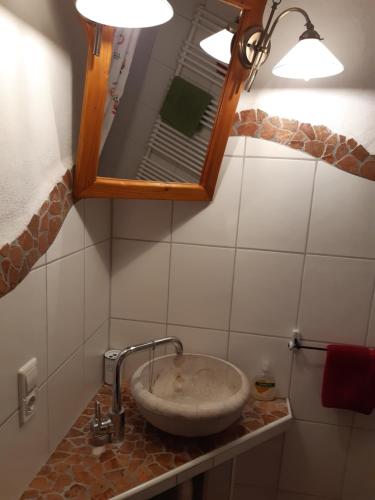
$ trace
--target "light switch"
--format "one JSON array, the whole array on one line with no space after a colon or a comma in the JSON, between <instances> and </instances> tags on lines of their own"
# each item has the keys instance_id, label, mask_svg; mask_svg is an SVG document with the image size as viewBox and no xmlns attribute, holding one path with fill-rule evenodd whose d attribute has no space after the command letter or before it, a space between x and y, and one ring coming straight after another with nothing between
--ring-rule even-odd
<instances>
[{"instance_id":1,"label":"light switch","mask_svg":"<svg viewBox=\"0 0 375 500\"><path fill-rule=\"evenodd\" d=\"M19 402L20 410L20 422L22 426L25 423L35 414L37 407L37 377L38 373L37 368L37 358L32 358L31 360L21 367L18 373Z\"/></svg>"}]
</instances>

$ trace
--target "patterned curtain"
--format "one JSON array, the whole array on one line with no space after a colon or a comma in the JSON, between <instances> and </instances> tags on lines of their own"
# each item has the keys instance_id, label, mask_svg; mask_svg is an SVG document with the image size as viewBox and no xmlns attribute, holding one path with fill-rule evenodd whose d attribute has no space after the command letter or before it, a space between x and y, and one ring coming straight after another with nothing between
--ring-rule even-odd
<instances>
[{"instance_id":1,"label":"patterned curtain","mask_svg":"<svg viewBox=\"0 0 375 500\"><path fill-rule=\"evenodd\" d=\"M105 110L102 133L101 150L102 150L110 130L126 85L127 80L137 44L140 31L139 29L125 29L121 28L116 30L114 39L111 69L109 78L108 93Z\"/></svg>"}]
</instances>

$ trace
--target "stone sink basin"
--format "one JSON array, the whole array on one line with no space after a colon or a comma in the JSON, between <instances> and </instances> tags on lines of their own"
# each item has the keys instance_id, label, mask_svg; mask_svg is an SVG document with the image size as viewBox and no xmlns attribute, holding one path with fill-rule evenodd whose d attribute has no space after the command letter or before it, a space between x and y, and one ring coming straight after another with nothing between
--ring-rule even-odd
<instances>
[{"instance_id":1,"label":"stone sink basin","mask_svg":"<svg viewBox=\"0 0 375 500\"><path fill-rule=\"evenodd\" d=\"M239 418L242 410L249 397L249 382L244 373L236 367L228 362L215 357L197 354L163 356L152 361L145 363L134 374L131 381L131 390L140 412L146 420L156 427L170 434L189 437L198 436L204 436L220 432L229 426Z\"/></svg>"}]
</instances>

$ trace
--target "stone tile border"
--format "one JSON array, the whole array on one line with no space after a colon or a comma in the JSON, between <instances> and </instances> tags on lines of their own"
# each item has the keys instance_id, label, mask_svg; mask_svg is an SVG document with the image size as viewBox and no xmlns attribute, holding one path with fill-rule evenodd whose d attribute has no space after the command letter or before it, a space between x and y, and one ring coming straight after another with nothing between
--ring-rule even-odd
<instances>
[{"instance_id":1,"label":"stone tile border","mask_svg":"<svg viewBox=\"0 0 375 500\"><path fill-rule=\"evenodd\" d=\"M366 149L355 140L335 133L325 126L321 125L317 126L295 120L282 118L275 116L270 116L265 112L259 109L250 109L236 113L235 120L232 130L231 136L248 136L272 141L306 153L316 158L327 162L346 172L371 180L375 181L375 155L371 155Z\"/></svg>"},{"instance_id":2,"label":"stone tile border","mask_svg":"<svg viewBox=\"0 0 375 500\"><path fill-rule=\"evenodd\" d=\"M232 456L251 448L250 442L255 442L263 432L264 439L258 443L267 440L266 433L287 420L291 420L288 401L281 399L269 402L249 400L244 409L241 418L229 428L220 433L211 436L195 438L186 438L169 435L153 427L142 417L128 388L124 386L123 397L126 414L125 440L121 443L111 443L94 447L91 437L90 424L94 414L95 400L99 400L102 406L103 414L107 414L111 406L112 388L104 385L84 410L73 426L22 495L21 500L63 500L69 498L80 500L105 500L129 491L129 498L133 497L131 490L142 486L147 490L147 482L160 478L165 474L173 472L176 476L196 460L227 455L228 446L238 449Z\"/></svg>"},{"instance_id":3,"label":"stone tile border","mask_svg":"<svg viewBox=\"0 0 375 500\"><path fill-rule=\"evenodd\" d=\"M294 120L271 116L259 109L250 109L236 113L235 120L232 130L231 136L248 136L272 141L307 153L314 157L325 161L349 173L371 180L375 180L375 155L371 155L367 150L354 139L337 134L324 126L316 126ZM0 248L0 298L16 287L27 275L37 261L47 250L53 242L66 216L73 204L72 189L73 180L72 173L69 169L51 192L48 199L33 217L25 230L16 240Z\"/></svg>"},{"instance_id":4,"label":"stone tile border","mask_svg":"<svg viewBox=\"0 0 375 500\"><path fill-rule=\"evenodd\" d=\"M72 190L73 180L72 172L69 169L49 194L49 198L43 204L38 213L33 216L27 227L17 239L10 243L3 246L0 250L0 298L16 287L27 275L38 260L47 250L53 242L61 227L66 216L73 204Z\"/></svg>"}]
</instances>

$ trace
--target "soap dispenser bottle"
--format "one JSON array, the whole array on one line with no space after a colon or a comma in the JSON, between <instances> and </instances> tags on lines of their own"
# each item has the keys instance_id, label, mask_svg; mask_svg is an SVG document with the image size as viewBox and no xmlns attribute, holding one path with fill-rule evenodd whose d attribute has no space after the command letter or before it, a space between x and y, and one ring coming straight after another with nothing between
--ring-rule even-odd
<instances>
[{"instance_id":1,"label":"soap dispenser bottle","mask_svg":"<svg viewBox=\"0 0 375 500\"><path fill-rule=\"evenodd\" d=\"M270 374L268 362L262 362L262 373L257 375L253 380L252 387L252 395L256 400L265 401L271 401L275 399L276 395L276 385L275 378Z\"/></svg>"}]
</instances>

